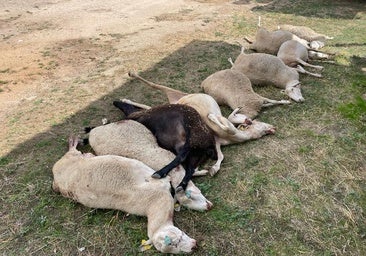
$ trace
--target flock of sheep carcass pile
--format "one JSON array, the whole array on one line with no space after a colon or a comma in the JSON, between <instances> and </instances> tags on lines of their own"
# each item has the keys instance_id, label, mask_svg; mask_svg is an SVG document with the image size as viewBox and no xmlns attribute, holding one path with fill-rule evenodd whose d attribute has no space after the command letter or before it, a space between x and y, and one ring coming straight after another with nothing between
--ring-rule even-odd
<instances>
[{"instance_id":1,"label":"flock of sheep carcass pile","mask_svg":"<svg viewBox=\"0 0 366 256\"><path fill-rule=\"evenodd\" d=\"M303 66L320 70L323 67L307 64L308 58L327 58L328 56L318 50L328 37L316 33L308 28L287 25L278 30L270 32L259 26L255 40L249 47L257 52L247 54L243 50L232 64L232 68L216 72L205 79L200 85L205 93L186 93L148 81L134 73L130 72L130 76L139 80L151 87L163 91L166 95L170 104L151 107L125 99L112 102L116 107L122 110L125 116L124 120L88 129L89 137L84 142L88 142L96 155L89 153L82 153L76 149L80 139L76 136L69 136L69 150L53 167L54 182L52 189L88 207L121 210L131 214L147 216L148 222L148 240L141 245L141 250L154 246L158 250L165 253L191 252L197 242L173 225L173 213L178 204L191 209L204 211L211 209L213 205L192 182L192 176L204 175L208 173L212 176L216 174L224 157L221 151L220 146L253 140L275 132L274 126L252 119L257 116L262 107L284 104L291 104L289 100L272 100L259 95L252 89L252 84L271 84L283 89L290 98L298 103L304 101L300 89L299 72L319 77L322 75L306 72ZM198 170L198 166L209 158L217 161L209 170ZM228 105L233 111L227 118L222 115L219 105Z\"/></svg>"}]
</instances>

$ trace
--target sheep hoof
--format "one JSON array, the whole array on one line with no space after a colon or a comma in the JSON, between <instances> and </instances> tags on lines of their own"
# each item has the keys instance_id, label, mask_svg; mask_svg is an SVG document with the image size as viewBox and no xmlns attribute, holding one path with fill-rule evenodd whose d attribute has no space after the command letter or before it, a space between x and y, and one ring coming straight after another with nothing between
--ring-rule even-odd
<instances>
[{"instance_id":1,"label":"sheep hoof","mask_svg":"<svg viewBox=\"0 0 366 256\"><path fill-rule=\"evenodd\" d=\"M153 173L151 177L156 179L160 179L163 177L157 172L154 173L154 175Z\"/></svg>"},{"instance_id":2,"label":"sheep hoof","mask_svg":"<svg viewBox=\"0 0 366 256\"><path fill-rule=\"evenodd\" d=\"M205 176L210 172L207 170L196 170L193 175L194 177L199 176Z\"/></svg>"},{"instance_id":3,"label":"sheep hoof","mask_svg":"<svg viewBox=\"0 0 366 256\"><path fill-rule=\"evenodd\" d=\"M214 166L212 166L209 171L210 176L213 176L218 172L219 168L220 167Z\"/></svg>"}]
</instances>

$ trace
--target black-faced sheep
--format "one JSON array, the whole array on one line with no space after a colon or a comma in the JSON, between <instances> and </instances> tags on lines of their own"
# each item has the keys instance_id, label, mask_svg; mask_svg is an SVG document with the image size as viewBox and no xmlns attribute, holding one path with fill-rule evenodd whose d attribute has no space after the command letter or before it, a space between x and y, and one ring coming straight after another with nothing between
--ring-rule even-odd
<instances>
[{"instance_id":1,"label":"black-faced sheep","mask_svg":"<svg viewBox=\"0 0 366 256\"><path fill-rule=\"evenodd\" d=\"M173 153L160 147L159 147L153 134L143 125L138 122L131 120L122 120L122 121L101 126L96 127L91 130L89 136L88 141L96 154L99 155L117 155L135 159L140 161L147 165L153 169L158 170L164 167L167 163L172 161L175 157ZM194 185L192 181L189 181L185 193L177 193L176 196L180 204L188 208L196 210L208 210L212 208L212 203L206 199L198 188ZM179 165L171 171L168 175L170 178L173 187L177 187L185 175L185 171L181 165Z\"/></svg>"},{"instance_id":2,"label":"black-faced sheep","mask_svg":"<svg viewBox=\"0 0 366 256\"><path fill-rule=\"evenodd\" d=\"M108 209L116 209L130 213L143 216L147 216L148 222L148 230L149 244L153 244L157 250L166 253L172 253L191 252L196 245L196 241L188 236L182 231L173 225L174 201L169 190L170 188L170 181L168 177L160 180L152 179L151 174L155 172L152 169L141 162L136 160L113 155L95 156L90 153L84 155L76 149L78 138L74 137L70 137L69 142L69 150L61 159L57 161L53 167L53 189L66 197L70 198L88 207Z\"/></svg>"},{"instance_id":3,"label":"black-faced sheep","mask_svg":"<svg viewBox=\"0 0 366 256\"><path fill-rule=\"evenodd\" d=\"M185 105L175 104L170 104L158 106L145 110L139 109L127 103L120 101L114 101L113 104L124 112L127 119L131 119L139 122L146 126L154 135L157 139L158 144L162 147L176 154L175 159L166 166L153 174L154 179L164 177L174 168L181 163L186 171L185 176L177 188L177 191L181 190L185 190L189 181L192 177L199 164L209 158L217 161L217 151L215 145L215 139L212 132L203 121L197 111L193 108Z\"/></svg>"}]
</instances>

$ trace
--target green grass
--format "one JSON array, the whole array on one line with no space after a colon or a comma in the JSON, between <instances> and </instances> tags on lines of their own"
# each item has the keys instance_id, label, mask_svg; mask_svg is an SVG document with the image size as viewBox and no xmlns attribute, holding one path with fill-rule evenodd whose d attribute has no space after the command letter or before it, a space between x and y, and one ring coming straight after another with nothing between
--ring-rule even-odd
<instances>
[{"instance_id":1,"label":"green grass","mask_svg":"<svg viewBox=\"0 0 366 256\"><path fill-rule=\"evenodd\" d=\"M214 208L208 212L199 212L183 209L175 214L175 224L198 241L199 247L193 255L366 255L366 132L365 73L360 69L366 66L366 40L364 32L366 28L365 8L361 1L330 1L309 1L256 1L269 4L253 9L255 15L263 16L263 26L271 27L278 23L303 24L335 37L324 50L336 53L335 63L317 63L325 66L322 79L301 75L304 103L265 109L258 115L259 120L273 124L278 128L276 134L242 144L223 147L225 158L221 169L215 177L201 177L193 179L195 183L214 204ZM109 104L113 99L126 97L142 103L153 105L168 102L160 92L152 91L138 81L133 80L126 83L108 95L104 95L84 109L55 123L51 129L21 144L7 155L0 157L0 250L3 255L137 255L140 241L147 238L146 218L131 215L115 210L91 209L74 202L52 191L52 166L67 150L67 138L70 133L80 133L83 127L100 124L101 118L106 117L111 121L120 120L121 114ZM218 70L230 67L227 58L236 56L240 51L240 47L219 39L235 39L241 34L254 36L257 22L240 13L232 15L225 23L227 27L212 33L216 41L193 41L140 73L146 79L187 92L200 92L199 84L207 76ZM13 132L23 121L48 103L45 96L31 103L30 111L24 110L8 118L8 123ZM66 87L62 89L66 95L82 92L88 74L82 73ZM267 97L280 99L284 96L274 87L254 87L257 92ZM153 249L144 253L148 255L158 255L157 251ZM230 113L229 108L222 107L224 113ZM47 51L44 56L52 57Z\"/></svg>"}]
</instances>

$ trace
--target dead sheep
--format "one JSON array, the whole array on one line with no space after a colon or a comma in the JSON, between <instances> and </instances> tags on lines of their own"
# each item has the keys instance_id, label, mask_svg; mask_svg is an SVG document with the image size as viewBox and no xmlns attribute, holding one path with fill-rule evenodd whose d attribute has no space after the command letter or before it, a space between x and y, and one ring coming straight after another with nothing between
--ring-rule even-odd
<instances>
[{"instance_id":1,"label":"dead sheep","mask_svg":"<svg viewBox=\"0 0 366 256\"><path fill-rule=\"evenodd\" d=\"M96 127L91 130L89 135L88 142L97 155L117 155L135 159L140 161L147 165L153 169L158 170L164 167L167 163L172 161L175 157L173 153L160 147L159 147L153 134L143 125L138 122L131 120L124 120L122 121L108 124ZM177 199L181 205L194 210L208 210L212 208L213 204L204 197L199 189L195 186L193 182L189 181L185 193L177 193ZM171 171L168 175L170 178L173 187L177 187L185 175L185 171L181 165L179 165Z\"/></svg>"},{"instance_id":2,"label":"dead sheep","mask_svg":"<svg viewBox=\"0 0 366 256\"><path fill-rule=\"evenodd\" d=\"M131 119L141 123L147 127L154 135L157 139L158 145L172 152L176 155L174 160L158 171L153 174L153 178L160 178L164 177L174 168L182 164L186 172L185 176L176 189L178 191L185 190L194 173L195 169L202 163L209 158L213 160L218 159L214 136L212 132L204 122L197 111L193 108L185 105L175 104L160 105L149 109L141 109L127 103L120 101L114 101L113 104L124 112L126 119ZM160 156L154 156L158 158Z\"/></svg>"},{"instance_id":3,"label":"dead sheep","mask_svg":"<svg viewBox=\"0 0 366 256\"><path fill-rule=\"evenodd\" d=\"M297 41L295 40L290 40L285 42L281 45L277 54L277 58L278 57L288 66L292 67L296 67L300 65L313 68L320 70L324 68L321 66L316 65L312 65L308 63L309 59L309 56L308 49ZM313 73L306 71L307 74L317 77L322 77L321 74Z\"/></svg>"},{"instance_id":4,"label":"dead sheep","mask_svg":"<svg viewBox=\"0 0 366 256\"><path fill-rule=\"evenodd\" d=\"M304 100L301 93L301 87L299 79L298 69L293 68L286 66L282 60L276 56L268 54L262 53L256 53L246 54L243 47L241 52L234 62L229 59L232 65L232 69L241 72L247 76L250 80L252 84L257 85L275 85L276 87L284 89L286 94L292 99L297 102L303 102Z\"/></svg>"},{"instance_id":5,"label":"dead sheep","mask_svg":"<svg viewBox=\"0 0 366 256\"><path fill-rule=\"evenodd\" d=\"M153 244L158 251L165 253L172 253L191 252L196 245L196 241L188 236L182 231L173 225L174 205L174 201L169 190L170 188L170 177L158 180L151 178L151 174L155 172L148 166L137 160L127 158L113 155L95 156L90 153L84 154L77 150L78 138L72 136L69 139L69 151L59 160L55 164L52 169L53 175L53 189L63 195L91 208L114 209L120 210L128 213L143 216L147 216L148 222L147 226L149 239L147 244Z\"/></svg>"},{"instance_id":6,"label":"dead sheep","mask_svg":"<svg viewBox=\"0 0 366 256\"><path fill-rule=\"evenodd\" d=\"M283 24L278 26L279 29L288 31L301 38L306 40L310 42L322 42L323 44L322 46L321 44L318 46L322 47L326 41L327 40L333 39L334 38L323 34L321 34L316 32L312 29L308 27L304 26L298 26L286 24Z\"/></svg>"},{"instance_id":7,"label":"dead sheep","mask_svg":"<svg viewBox=\"0 0 366 256\"><path fill-rule=\"evenodd\" d=\"M259 53L265 53L269 54L276 55L281 45L286 41L291 40L295 40L304 45L305 47L309 48L309 42L303 39L302 39L288 31L284 30L277 30L271 32L261 27L259 27L256 34L255 41L253 42L247 38L243 38L250 44L249 49L253 50Z\"/></svg>"},{"instance_id":8,"label":"dead sheep","mask_svg":"<svg viewBox=\"0 0 366 256\"><path fill-rule=\"evenodd\" d=\"M253 125L251 120L248 120L247 116L242 114L237 114L239 109L235 109L228 119L222 116L220 108L216 101L209 94L197 93L189 94L161 85L150 82L134 73L130 72L130 76L138 79L153 88L163 91L167 96L169 103L186 105L194 108L213 132L215 136L216 148L218 155L218 160L210 169L209 173L212 175L216 174L219 169L224 157L221 150L221 145L226 145L243 142L248 140L257 139L265 135L275 133L275 128L271 125L256 121ZM150 107L145 105L133 102L129 100L122 100L148 110ZM247 127L248 128L243 130L235 127L232 123L236 123Z\"/></svg>"},{"instance_id":9,"label":"dead sheep","mask_svg":"<svg viewBox=\"0 0 366 256\"><path fill-rule=\"evenodd\" d=\"M217 103L214 98L209 95L201 93L194 93L190 94L177 90L173 89L169 87L154 83L143 78L135 73L130 71L128 74L131 78L135 78L152 88L159 90L165 93L167 97L170 104L180 104L187 105L196 109L205 122L214 132L214 133L219 135L222 130L226 131L232 129L232 124L238 125L241 124L248 124L252 121L245 115L241 114L236 111L229 115L228 119L223 117L220 109ZM213 124L207 120L207 114L211 114L215 116L220 124L217 126ZM146 109L148 109L151 107L130 101L128 101L136 106Z\"/></svg>"},{"instance_id":10,"label":"dead sheep","mask_svg":"<svg viewBox=\"0 0 366 256\"><path fill-rule=\"evenodd\" d=\"M266 98L261 96L254 91L251 83L248 77L241 72L231 69L218 71L206 78L201 84L201 86L205 92L214 98L219 105L228 105L232 110L238 109L237 112L252 118L256 117L259 113L262 107L268 107L281 104L290 104L290 101L284 100L279 101Z\"/></svg>"}]
</instances>

